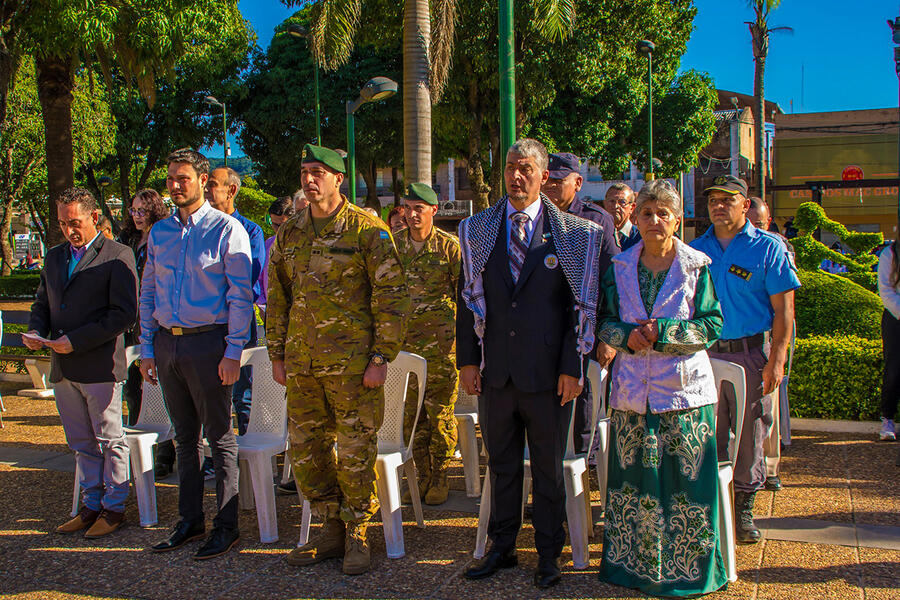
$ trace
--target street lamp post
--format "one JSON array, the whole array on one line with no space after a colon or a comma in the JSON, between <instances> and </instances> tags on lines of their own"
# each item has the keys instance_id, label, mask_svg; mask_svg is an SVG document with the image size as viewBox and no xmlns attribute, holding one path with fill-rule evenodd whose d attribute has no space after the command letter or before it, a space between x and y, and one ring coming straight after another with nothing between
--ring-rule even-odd
<instances>
[{"instance_id":1,"label":"street lamp post","mask_svg":"<svg viewBox=\"0 0 900 600\"><path fill-rule=\"evenodd\" d=\"M494 149L495 155L495 160L505 161L506 153L509 148L515 141L516 131L515 96L514 0L499 0L499 79L500 101L500 148Z\"/></svg>"},{"instance_id":2,"label":"street lamp post","mask_svg":"<svg viewBox=\"0 0 900 600\"><path fill-rule=\"evenodd\" d=\"M219 106L222 108L223 130L223 146L224 166L227 167L228 149L227 130L226 107L225 103L218 101L214 96L206 96L204 102L212 106Z\"/></svg>"},{"instance_id":3,"label":"street lamp post","mask_svg":"<svg viewBox=\"0 0 900 600\"><path fill-rule=\"evenodd\" d=\"M318 69L318 64L314 56L313 58L314 76L315 110L316 131L317 145L322 145L321 128L319 90ZM291 24L288 28L289 34L296 38L305 38L309 43L309 32L304 26L297 24Z\"/></svg>"},{"instance_id":4,"label":"street lamp post","mask_svg":"<svg viewBox=\"0 0 900 600\"><path fill-rule=\"evenodd\" d=\"M355 140L355 122L354 113L365 103L378 101L388 98L398 91L398 83L386 77L376 77L369 80L361 90L358 98L354 101L347 101L346 105L347 121L347 133L348 151L347 160L348 182L348 194L351 202L355 204L356 196Z\"/></svg>"},{"instance_id":5,"label":"street lamp post","mask_svg":"<svg viewBox=\"0 0 900 600\"><path fill-rule=\"evenodd\" d=\"M894 50L895 68L898 78L898 83L900 83L900 15L893 21L886 21L892 30L892 40L895 45ZM898 177L900 177L900 131L898 131ZM898 220L900 220L900 193L898 193ZM898 98L900 98L900 87L898 87ZM900 190L900 185L897 189Z\"/></svg>"},{"instance_id":6,"label":"street lamp post","mask_svg":"<svg viewBox=\"0 0 900 600\"><path fill-rule=\"evenodd\" d=\"M653 122L652 85L652 55L655 50L655 44L651 41L647 40L643 40L637 44L639 52L646 54L648 61L647 77L648 93L648 155L649 173L645 175L645 180L650 181L655 180L653 153Z\"/></svg>"}]
</instances>

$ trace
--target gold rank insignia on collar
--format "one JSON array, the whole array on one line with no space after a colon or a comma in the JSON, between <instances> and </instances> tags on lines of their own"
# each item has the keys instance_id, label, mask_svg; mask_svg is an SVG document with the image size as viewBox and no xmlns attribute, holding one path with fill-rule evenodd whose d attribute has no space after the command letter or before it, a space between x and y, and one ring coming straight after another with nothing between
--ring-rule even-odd
<instances>
[{"instance_id":1,"label":"gold rank insignia on collar","mask_svg":"<svg viewBox=\"0 0 900 600\"><path fill-rule=\"evenodd\" d=\"M728 273L735 275L745 280L745 281L749 281L753 273L748 270L733 264L728 270Z\"/></svg>"}]
</instances>

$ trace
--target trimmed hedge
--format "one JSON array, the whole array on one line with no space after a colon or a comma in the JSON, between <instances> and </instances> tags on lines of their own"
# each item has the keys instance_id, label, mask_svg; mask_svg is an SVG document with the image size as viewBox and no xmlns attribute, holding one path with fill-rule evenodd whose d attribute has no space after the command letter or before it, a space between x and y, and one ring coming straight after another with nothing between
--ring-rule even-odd
<instances>
[{"instance_id":1,"label":"trimmed hedge","mask_svg":"<svg viewBox=\"0 0 900 600\"><path fill-rule=\"evenodd\" d=\"M880 342L881 337L880 322L883 306L878 296L846 278L840 277L820 271L810 271L801 269L798 273L802 286L795 294L795 314L798 330L797 334L800 339L814 336L851 335Z\"/></svg>"},{"instance_id":2,"label":"trimmed hedge","mask_svg":"<svg viewBox=\"0 0 900 600\"><path fill-rule=\"evenodd\" d=\"M881 339L870 339L849 335L833 335L797 339L789 388L789 399L792 417L856 420L877 420L880 415L881 389L883 362Z\"/></svg>"},{"instance_id":3,"label":"trimmed hedge","mask_svg":"<svg viewBox=\"0 0 900 600\"><path fill-rule=\"evenodd\" d=\"M876 294L877 294L877 282L878 276L876 272L872 271L866 272L853 272L837 273L836 275L847 279Z\"/></svg>"},{"instance_id":4,"label":"trimmed hedge","mask_svg":"<svg viewBox=\"0 0 900 600\"><path fill-rule=\"evenodd\" d=\"M33 271L31 272L13 272L12 275L0 277L0 298L33 298L35 295L40 282L40 271Z\"/></svg>"}]
</instances>

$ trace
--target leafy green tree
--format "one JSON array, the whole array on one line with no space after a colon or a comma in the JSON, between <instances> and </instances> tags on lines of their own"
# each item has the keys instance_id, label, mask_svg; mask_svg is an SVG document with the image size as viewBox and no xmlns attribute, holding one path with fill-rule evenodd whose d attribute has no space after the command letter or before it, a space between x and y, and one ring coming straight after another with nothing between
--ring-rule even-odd
<instances>
[{"instance_id":1,"label":"leafy green tree","mask_svg":"<svg viewBox=\"0 0 900 600\"><path fill-rule=\"evenodd\" d=\"M532 135L547 143L550 150L569 150L598 162L607 175L623 171L631 157L641 158L646 137L640 120L646 104L646 59L635 50L638 40L651 39L655 44L653 83L655 96L654 119L678 129L676 134L655 126L655 142L673 170L691 162L713 133L713 89L708 77L690 72L676 79L680 58L685 51L696 11L691 0L576 0L576 24L568 40L545 42L526 4L516 5L516 76L517 128L519 135ZM453 71L442 102L435 107L435 139L441 156L467 156L470 183L476 194L476 208L483 208L500 197L502 170L492 167L489 157L501 161L491 150L500 146L497 66L496 1L460 3Z\"/></svg>"},{"instance_id":2,"label":"leafy green tree","mask_svg":"<svg viewBox=\"0 0 900 600\"><path fill-rule=\"evenodd\" d=\"M290 194L300 188L300 165L302 149L306 143L315 141L315 120L312 57L306 43L289 35L286 28L293 22L304 24L305 15L301 13L279 25L266 53L256 52L246 79L246 96L233 110L243 123L239 136L242 147L258 168L258 180L263 188L276 195ZM394 78L400 74L399 47L375 49L372 45L355 48L347 65L319 75L323 144L333 148L346 148L346 101L357 97L361 86L371 77L382 75ZM379 167L400 165L402 153L402 116L400 99L394 96L356 114L356 143L357 165L367 188L367 204L372 205L377 201L375 170Z\"/></svg>"},{"instance_id":3,"label":"leafy green tree","mask_svg":"<svg viewBox=\"0 0 900 600\"><path fill-rule=\"evenodd\" d=\"M152 106L156 95L156 76L171 73L176 61L197 38L197 32L216 25L207 20L217 3L211 0L131 0L124 2L118 0L44 0L40 2L22 2L5 33L15 32L19 51L33 55L36 61L38 92L44 123L49 197L53 199L74 183L74 152L72 136L72 105L75 76L84 65L99 64L109 80L114 67ZM49 213L49 239L52 244L61 238L53 210ZM229 4L236 5L236 0L225 0Z\"/></svg>"}]
</instances>

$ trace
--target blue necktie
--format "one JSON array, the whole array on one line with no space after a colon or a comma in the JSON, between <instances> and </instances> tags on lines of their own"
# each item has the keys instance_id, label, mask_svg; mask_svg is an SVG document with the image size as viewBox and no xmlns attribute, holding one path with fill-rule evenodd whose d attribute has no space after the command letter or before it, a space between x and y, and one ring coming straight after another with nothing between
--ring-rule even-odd
<instances>
[{"instance_id":1,"label":"blue necktie","mask_svg":"<svg viewBox=\"0 0 900 600\"><path fill-rule=\"evenodd\" d=\"M514 283L517 283L526 255L527 249L525 225L529 218L527 214L521 211L511 214L512 226L510 240L509 253L510 269Z\"/></svg>"}]
</instances>

